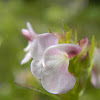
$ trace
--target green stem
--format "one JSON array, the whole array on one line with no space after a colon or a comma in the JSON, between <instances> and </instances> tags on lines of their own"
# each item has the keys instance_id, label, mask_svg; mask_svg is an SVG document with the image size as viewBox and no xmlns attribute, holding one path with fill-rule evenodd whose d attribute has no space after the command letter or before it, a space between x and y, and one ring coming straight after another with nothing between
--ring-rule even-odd
<instances>
[{"instance_id":1,"label":"green stem","mask_svg":"<svg viewBox=\"0 0 100 100\"><path fill-rule=\"evenodd\" d=\"M56 95L44 92L36 88L32 87L28 85L23 84L16 82L14 83L25 88L38 92L48 96L52 97L56 99L61 100L61 97L58 95Z\"/></svg>"},{"instance_id":2,"label":"green stem","mask_svg":"<svg viewBox=\"0 0 100 100\"><path fill-rule=\"evenodd\" d=\"M87 85L88 87L88 83L90 82L90 79L93 67L93 61L92 59L88 70L88 71L86 80L82 90L80 91L79 96L80 98L84 93L85 92Z\"/></svg>"}]
</instances>

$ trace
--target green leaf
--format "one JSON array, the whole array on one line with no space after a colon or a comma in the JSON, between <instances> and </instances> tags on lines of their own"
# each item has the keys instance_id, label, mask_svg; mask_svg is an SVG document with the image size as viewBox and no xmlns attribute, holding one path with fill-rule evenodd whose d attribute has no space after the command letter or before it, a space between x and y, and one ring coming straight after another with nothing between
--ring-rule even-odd
<instances>
[{"instance_id":1,"label":"green leaf","mask_svg":"<svg viewBox=\"0 0 100 100\"><path fill-rule=\"evenodd\" d=\"M72 28L71 26L69 30L65 35L67 42L68 43L72 42L71 41L72 29Z\"/></svg>"},{"instance_id":2,"label":"green leaf","mask_svg":"<svg viewBox=\"0 0 100 100\"><path fill-rule=\"evenodd\" d=\"M51 29L48 29L48 32L51 33L52 33Z\"/></svg>"},{"instance_id":3,"label":"green leaf","mask_svg":"<svg viewBox=\"0 0 100 100\"><path fill-rule=\"evenodd\" d=\"M90 51L89 51L90 63L91 61L93 56L95 44L95 42L94 35L92 38Z\"/></svg>"},{"instance_id":4,"label":"green leaf","mask_svg":"<svg viewBox=\"0 0 100 100\"><path fill-rule=\"evenodd\" d=\"M72 27L69 28L68 25L67 25L64 23L62 23L63 28L62 26L64 32L65 40L66 43L71 43L71 37L72 31Z\"/></svg>"},{"instance_id":5,"label":"green leaf","mask_svg":"<svg viewBox=\"0 0 100 100\"><path fill-rule=\"evenodd\" d=\"M62 23L62 27L64 32L66 33L69 29L68 25L63 22Z\"/></svg>"},{"instance_id":6,"label":"green leaf","mask_svg":"<svg viewBox=\"0 0 100 100\"><path fill-rule=\"evenodd\" d=\"M95 45L95 40L94 35L92 38L90 51L89 52L90 64L88 71L89 76L90 76L92 71L93 65L93 56Z\"/></svg>"},{"instance_id":7,"label":"green leaf","mask_svg":"<svg viewBox=\"0 0 100 100\"><path fill-rule=\"evenodd\" d=\"M78 38L77 40L78 37L77 26L75 28L75 44L77 44Z\"/></svg>"}]
</instances>

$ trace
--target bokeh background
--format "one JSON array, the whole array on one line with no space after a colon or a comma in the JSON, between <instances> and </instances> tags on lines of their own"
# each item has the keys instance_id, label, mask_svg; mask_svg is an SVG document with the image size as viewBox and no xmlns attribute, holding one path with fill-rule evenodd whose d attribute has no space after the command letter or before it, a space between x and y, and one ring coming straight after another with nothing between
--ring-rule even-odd
<instances>
[{"instance_id":1,"label":"bokeh background","mask_svg":"<svg viewBox=\"0 0 100 100\"><path fill-rule=\"evenodd\" d=\"M15 81L23 84L30 85L36 88L38 88L44 91L44 90L41 85L35 78L31 73L30 68L30 63L31 61L21 66L20 63L23 58L25 54L23 51L27 44L27 39L22 35L21 30L22 28L26 28L26 22L29 21L32 25L36 33L39 33L48 32L48 28L49 29L54 32L58 32L61 33L63 32L61 27L63 22L70 26L71 25L74 31L76 24L77 26L79 40L80 39L86 36L90 38L94 35L95 35L96 40L99 44L100 40L100 0L0 0L0 100L56 100L56 98L25 88L22 87L15 84ZM82 97L81 100L99 100L100 96L100 90L95 88L91 85ZM66 96L63 96L63 100L66 100ZM74 100L74 96L73 99Z\"/></svg>"}]
</instances>

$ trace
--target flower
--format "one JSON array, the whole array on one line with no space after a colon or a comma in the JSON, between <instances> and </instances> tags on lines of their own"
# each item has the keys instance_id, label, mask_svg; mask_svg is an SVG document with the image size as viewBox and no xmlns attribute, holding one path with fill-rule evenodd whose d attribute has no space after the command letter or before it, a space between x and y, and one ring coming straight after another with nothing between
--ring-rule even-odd
<instances>
[{"instance_id":1,"label":"flower","mask_svg":"<svg viewBox=\"0 0 100 100\"><path fill-rule=\"evenodd\" d=\"M79 45L82 49L82 51L80 55L81 59L83 59L87 56L90 45L89 41L87 37L83 38L82 40L80 40L78 44L79 44Z\"/></svg>"},{"instance_id":2,"label":"flower","mask_svg":"<svg viewBox=\"0 0 100 100\"><path fill-rule=\"evenodd\" d=\"M41 71L43 68L42 64L42 60L43 54L46 48L52 45L54 45L58 44L58 38L54 35L50 33L43 33L45 34L41 34L36 37L33 42L31 47L30 51L34 60L32 61L31 66L31 71L36 78L41 79Z\"/></svg>"},{"instance_id":3,"label":"flower","mask_svg":"<svg viewBox=\"0 0 100 100\"><path fill-rule=\"evenodd\" d=\"M91 82L95 88L100 88L100 49L99 48L95 48L94 51L94 52L93 58L94 66L92 71Z\"/></svg>"},{"instance_id":4,"label":"flower","mask_svg":"<svg viewBox=\"0 0 100 100\"><path fill-rule=\"evenodd\" d=\"M74 76L70 73L69 73L68 69L69 65L69 59L72 58L81 52L81 47L77 45L73 44L58 44L58 40L57 37L52 34L48 33L47 33L39 35L35 38L32 44L31 51L30 49L33 59L34 59L31 64L31 71L34 76L39 79L41 79L41 82L44 89L51 93L56 94L63 94L67 92L73 88L76 82L76 80Z\"/></svg>"},{"instance_id":5,"label":"flower","mask_svg":"<svg viewBox=\"0 0 100 100\"><path fill-rule=\"evenodd\" d=\"M25 47L24 51L27 52L24 58L22 59L21 64L22 65L28 62L32 57L30 52L29 52L32 42L37 35L33 29L30 23L28 21L26 24L28 29L22 29L22 33L28 40L28 44L26 48Z\"/></svg>"},{"instance_id":6,"label":"flower","mask_svg":"<svg viewBox=\"0 0 100 100\"><path fill-rule=\"evenodd\" d=\"M72 58L81 52L81 47L77 46L79 45L71 44L60 44L52 46L51 46L46 49L43 56L43 67L46 67L43 69L41 81L42 85L44 88L45 89L49 92L55 94L63 94L67 92L73 88L76 82L76 80L74 76L70 73L69 73L68 69L69 65L69 59Z\"/></svg>"},{"instance_id":7,"label":"flower","mask_svg":"<svg viewBox=\"0 0 100 100\"><path fill-rule=\"evenodd\" d=\"M89 44L89 41L87 37L83 38L83 39L79 41L79 45L81 46L83 50L86 49Z\"/></svg>"}]
</instances>

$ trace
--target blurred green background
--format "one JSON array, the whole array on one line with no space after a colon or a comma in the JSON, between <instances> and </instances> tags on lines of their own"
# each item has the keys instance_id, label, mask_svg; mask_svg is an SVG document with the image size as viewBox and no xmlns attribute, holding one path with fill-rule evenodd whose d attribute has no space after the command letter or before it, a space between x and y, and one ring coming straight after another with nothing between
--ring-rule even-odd
<instances>
[{"instance_id":1,"label":"blurred green background","mask_svg":"<svg viewBox=\"0 0 100 100\"><path fill-rule=\"evenodd\" d=\"M44 90L41 85L35 78L31 73L30 68L30 63L31 61L26 64L22 66L21 67L20 63L23 58L25 54L23 51L27 44L27 39L22 35L21 30L22 28L26 28L26 22L29 21L32 25L36 33L39 33L48 32L48 28L49 29L54 32L58 32L61 33L63 32L61 27L62 25L62 21L70 26L71 24L74 31L76 24L77 26L78 33L79 39L80 39L86 36L90 38L94 35L98 43L100 42L100 1L98 0L0 0L0 100L55 100L56 98L51 97L41 93L27 89L17 85L14 83L15 81L21 83L33 86L34 87ZM99 100L100 96L100 91L99 89L95 89L91 84L90 86L82 97L81 100ZM66 93L64 97L63 95L63 100L66 100ZM74 96L73 99L74 100Z\"/></svg>"}]
</instances>

